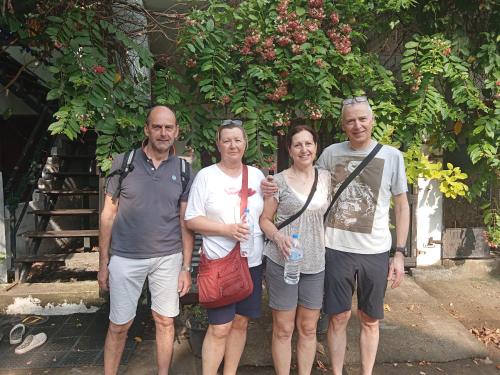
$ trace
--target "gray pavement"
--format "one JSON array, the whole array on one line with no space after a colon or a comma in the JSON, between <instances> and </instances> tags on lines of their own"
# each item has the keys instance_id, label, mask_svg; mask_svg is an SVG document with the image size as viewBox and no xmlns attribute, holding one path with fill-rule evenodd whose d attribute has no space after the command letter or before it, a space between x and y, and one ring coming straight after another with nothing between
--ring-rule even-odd
<instances>
[{"instance_id":1,"label":"gray pavement","mask_svg":"<svg viewBox=\"0 0 500 375\"><path fill-rule=\"evenodd\" d=\"M492 345L486 346L470 333L469 329L483 327L500 328L500 277L497 268L483 265L479 269L458 267L417 270L407 277L401 287L387 292L385 318L381 323L381 336L375 375L400 375L405 374L428 375L446 374L453 375L489 375L500 374L500 349ZM272 329L270 310L266 308L262 318L252 323L249 329L247 344L238 374L273 374L270 342ZM121 367L121 374L130 375L155 374L154 341L149 337L140 343L132 355L128 364ZM171 374L201 374L201 361L192 355L188 342L186 329L181 327L176 344ZM354 310L349 326L345 373L349 375L359 373L359 354L357 341L360 334ZM77 367L71 368L0 371L0 375L51 374L85 374L92 375L102 373L102 367ZM313 374L325 374L324 368L328 368L326 337L319 334L316 365Z\"/></svg>"}]
</instances>

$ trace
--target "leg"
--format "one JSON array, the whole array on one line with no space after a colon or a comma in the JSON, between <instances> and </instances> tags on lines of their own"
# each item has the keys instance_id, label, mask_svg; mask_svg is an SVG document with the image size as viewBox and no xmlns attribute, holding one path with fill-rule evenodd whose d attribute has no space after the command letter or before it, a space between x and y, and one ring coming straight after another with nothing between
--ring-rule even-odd
<instances>
[{"instance_id":1,"label":"leg","mask_svg":"<svg viewBox=\"0 0 500 375\"><path fill-rule=\"evenodd\" d=\"M297 311L297 329L298 333L297 350L298 374L303 375L310 374L311 372L316 352L316 329L320 311L319 309L309 309L302 306L298 306Z\"/></svg>"},{"instance_id":2,"label":"leg","mask_svg":"<svg viewBox=\"0 0 500 375\"><path fill-rule=\"evenodd\" d=\"M249 318L238 314L236 314L228 337L226 341L226 344L224 356L224 366L223 375L235 375L237 372L238 365L245 346L246 341Z\"/></svg>"},{"instance_id":3,"label":"leg","mask_svg":"<svg viewBox=\"0 0 500 375\"><path fill-rule=\"evenodd\" d=\"M224 356L226 345L226 341L231 330L232 322L216 325L210 324L205 337L202 348L202 371L203 375L216 375L221 362Z\"/></svg>"},{"instance_id":4,"label":"leg","mask_svg":"<svg viewBox=\"0 0 500 375\"><path fill-rule=\"evenodd\" d=\"M147 272L147 264L148 260L130 259L112 255L109 265L110 315L109 317L110 321L104 348L104 373L107 375L115 375L118 370L128 331L134 319L138 301L144 282Z\"/></svg>"},{"instance_id":5,"label":"leg","mask_svg":"<svg viewBox=\"0 0 500 375\"><path fill-rule=\"evenodd\" d=\"M358 315L361 327L360 338L361 372L364 375L371 375L375 361L378 347L379 337L379 320L384 318L384 313L383 303L387 282L387 276L389 265L389 258L388 253L380 253L382 254L365 255L357 254L359 264L358 285L357 291L358 299Z\"/></svg>"},{"instance_id":6,"label":"leg","mask_svg":"<svg viewBox=\"0 0 500 375\"><path fill-rule=\"evenodd\" d=\"M168 374L172 359L175 330L174 325L174 317L178 315L179 311L179 299L177 289L178 281L178 277L182 260L182 254L181 253L155 258L151 261L151 265L148 276L149 286L151 297L152 314L155 322L156 334L156 347L158 374L163 375Z\"/></svg>"},{"instance_id":7,"label":"leg","mask_svg":"<svg viewBox=\"0 0 500 375\"><path fill-rule=\"evenodd\" d=\"M351 310L339 314L331 315L330 318L328 330L328 342L331 366L333 375L342 375L342 372L345 354L347 339L346 331L348 322L351 315Z\"/></svg>"},{"instance_id":8,"label":"leg","mask_svg":"<svg viewBox=\"0 0 500 375\"><path fill-rule=\"evenodd\" d=\"M291 342L295 324L296 310L279 311L273 309L272 313L273 315L272 353L274 367L277 375L284 375L290 373L291 361Z\"/></svg>"},{"instance_id":9,"label":"leg","mask_svg":"<svg viewBox=\"0 0 500 375\"><path fill-rule=\"evenodd\" d=\"M379 337L379 320L372 318L362 311L358 309L358 315L361 327L360 340L361 364L361 375L371 375L375 361L378 347Z\"/></svg>"},{"instance_id":10,"label":"leg","mask_svg":"<svg viewBox=\"0 0 500 375\"><path fill-rule=\"evenodd\" d=\"M116 375L118 371L119 366L127 337L127 333L133 321L132 320L124 324L118 325L110 321L104 347L104 375Z\"/></svg>"},{"instance_id":11,"label":"leg","mask_svg":"<svg viewBox=\"0 0 500 375\"><path fill-rule=\"evenodd\" d=\"M152 310L152 314L155 322L156 334L156 351L157 359L158 375L168 375L173 352L173 345L175 329L174 326L174 319L170 317L166 317L159 314Z\"/></svg>"}]
</instances>

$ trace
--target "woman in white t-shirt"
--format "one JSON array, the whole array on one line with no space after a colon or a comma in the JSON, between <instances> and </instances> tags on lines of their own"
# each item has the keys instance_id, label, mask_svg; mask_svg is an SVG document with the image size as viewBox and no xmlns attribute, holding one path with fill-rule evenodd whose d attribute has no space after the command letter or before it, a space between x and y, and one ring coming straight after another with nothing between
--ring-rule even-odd
<instances>
[{"instance_id":1,"label":"woman in white t-shirt","mask_svg":"<svg viewBox=\"0 0 500 375\"><path fill-rule=\"evenodd\" d=\"M248 225L241 222L240 213L240 201L242 178L243 156L247 146L247 137L240 120L224 120L217 132L217 146L221 156L220 162L205 168L199 171L191 187L185 218L187 228L202 234L204 254L210 259L217 259L226 256L235 246L237 242L246 240L249 234ZM240 302L214 309L207 309L209 323L209 327L203 343L202 356L203 374L215 374L223 358L224 360L224 374L236 374L239 361L244 349L249 319L259 317L261 313L263 234L258 224L263 208L263 199L261 194L260 185L265 176L256 168L248 166L248 200L247 205L254 224L254 243L253 250L247 257L254 286L252 295Z\"/></svg>"}]
</instances>

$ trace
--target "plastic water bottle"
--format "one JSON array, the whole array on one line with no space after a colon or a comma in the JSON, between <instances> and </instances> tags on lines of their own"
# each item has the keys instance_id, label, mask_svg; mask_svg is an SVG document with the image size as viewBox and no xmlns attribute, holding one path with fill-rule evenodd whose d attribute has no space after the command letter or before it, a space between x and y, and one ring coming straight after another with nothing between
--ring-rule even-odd
<instances>
[{"instance_id":1,"label":"plastic water bottle","mask_svg":"<svg viewBox=\"0 0 500 375\"><path fill-rule=\"evenodd\" d=\"M298 283L300 278L300 265L302 261L303 257L303 251L299 243L299 233L292 233L292 246L290 254L288 258L285 262L284 273L284 279L285 283L293 285Z\"/></svg>"},{"instance_id":2,"label":"plastic water bottle","mask_svg":"<svg viewBox=\"0 0 500 375\"><path fill-rule=\"evenodd\" d=\"M247 207L244 211L243 218L242 216L242 221L248 225L249 229L249 233L248 237L246 241L241 241L240 244L240 253L242 257L248 257L251 252L253 251L254 243L254 224L248 208Z\"/></svg>"}]
</instances>

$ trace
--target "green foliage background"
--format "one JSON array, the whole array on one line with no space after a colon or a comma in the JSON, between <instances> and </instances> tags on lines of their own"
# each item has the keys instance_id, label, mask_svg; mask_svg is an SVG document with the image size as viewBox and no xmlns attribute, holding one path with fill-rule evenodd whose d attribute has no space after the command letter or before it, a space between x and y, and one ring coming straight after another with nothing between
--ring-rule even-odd
<instances>
[{"instance_id":1,"label":"green foliage background","mask_svg":"<svg viewBox=\"0 0 500 375\"><path fill-rule=\"evenodd\" d=\"M485 221L491 233L498 232L498 202L487 198L488 189L497 185L499 177L500 103L499 9L494 0L453 1L409 0L342 0L333 2L313 0L252 0L232 2L211 0L185 17L179 15L178 57L183 66L160 63L113 19L113 1L30 1L37 6L28 11L17 11L3 0L0 27L10 33L5 43L24 47L53 74L47 99L57 101L58 110L49 131L75 139L88 130L98 133L96 157L103 171L109 169L112 155L128 149L140 139L146 109L152 102L175 107L186 141L198 152L205 155L213 154L215 130L221 117L243 118L250 140L246 161L261 166L269 166L277 147L276 134L285 134L291 123L306 122L338 141L341 99L367 93L377 118L374 136L381 142L394 145L404 151L409 180L413 182L420 176L439 180L441 190L448 197L466 196L469 200L487 196ZM462 167L431 162L421 151L423 145L431 152L456 150L459 144L467 144L467 156L476 176L472 184ZM308 39L297 42L293 33L278 27L296 20ZM349 41L349 51L336 45L332 32ZM288 45L280 45L278 39L287 35L292 39ZM338 14L338 22L332 22L332 13Z\"/></svg>"}]
</instances>

